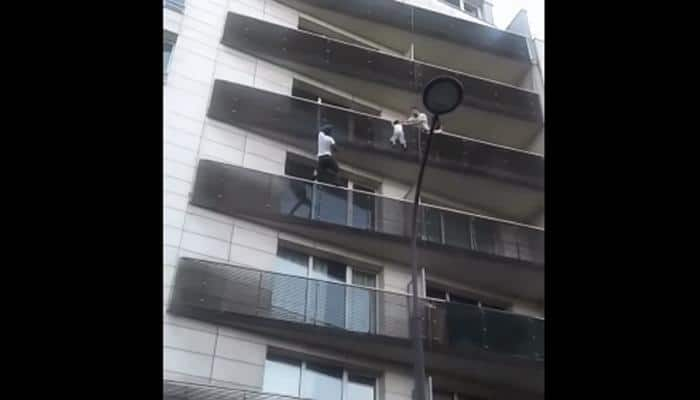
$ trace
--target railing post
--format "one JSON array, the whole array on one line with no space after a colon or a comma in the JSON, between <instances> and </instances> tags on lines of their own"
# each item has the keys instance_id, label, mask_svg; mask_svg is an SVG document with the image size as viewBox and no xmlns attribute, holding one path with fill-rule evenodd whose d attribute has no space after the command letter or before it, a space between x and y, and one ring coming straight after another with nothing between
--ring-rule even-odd
<instances>
[{"instance_id":1,"label":"railing post","mask_svg":"<svg viewBox=\"0 0 700 400\"><path fill-rule=\"evenodd\" d=\"M308 278L304 280L306 281L305 289L304 310L304 314L303 319L304 317L304 322L308 321L308 311L309 291L309 287L310 281Z\"/></svg>"},{"instance_id":2,"label":"railing post","mask_svg":"<svg viewBox=\"0 0 700 400\"><path fill-rule=\"evenodd\" d=\"M315 307L313 319L315 325L319 324L318 323L318 312L319 298L318 300L319 284L320 282L315 281L314 283L315 289L314 297L315 301Z\"/></svg>"},{"instance_id":3,"label":"railing post","mask_svg":"<svg viewBox=\"0 0 700 400\"><path fill-rule=\"evenodd\" d=\"M259 284L257 298L256 309L256 313L254 314L259 315L262 311L261 302L262 284L263 274L262 270L259 274Z\"/></svg>"}]
</instances>

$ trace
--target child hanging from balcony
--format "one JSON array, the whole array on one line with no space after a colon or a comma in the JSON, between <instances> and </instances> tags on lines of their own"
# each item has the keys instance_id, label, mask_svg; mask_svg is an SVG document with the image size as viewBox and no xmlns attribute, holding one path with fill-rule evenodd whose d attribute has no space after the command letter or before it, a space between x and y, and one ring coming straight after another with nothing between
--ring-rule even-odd
<instances>
[{"instance_id":1,"label":"child hanging from balcony","mask_svg":"<svg viewBox=\"0 0 700 400\"><path fill-rule=\"evenodd\" d=\"M318 134L318 150L317 154L318 160L316 175L316 179L320 181L333 184L337 184L337 175L339 171L339 167L336 161L333 157L333 151L337 151L336 143L332 136L333 129L332 125L324 125L320 130Z\"/></svg>"},{"instance_id":2,"label":"child hanging from balcony","mask_svg":"<svg viewBox=\"0 0 700 400\"><path fill-rule=\"evenodd\" d=\"M395 146L397 139L401 144L405 152L407 148L403 127L399 121L395 120L393 123L393 134L390 140L392 146Z\"/></svg>"}]
</instances>

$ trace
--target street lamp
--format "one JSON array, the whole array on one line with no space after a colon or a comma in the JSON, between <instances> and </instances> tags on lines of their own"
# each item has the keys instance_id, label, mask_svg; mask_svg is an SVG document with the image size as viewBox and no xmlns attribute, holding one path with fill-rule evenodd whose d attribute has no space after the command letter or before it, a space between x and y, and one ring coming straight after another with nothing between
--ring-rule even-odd
<instances>
[{"instance_id":1,"label":"street lamp","mask_svg":"<svg viewBox=\"0 0 700 400\"><path fill-rule=\"evenodd\" d=\"M423 91L423 103L427 110L432 113L432 121L425 148L422 156L413 203L411 244L413 311L411 318L411 325L412 341L414 352L414 400L426 400L425 365L421 331L421 314L419 306L417 283L418 282L417 247L417 219L418 205L425 168L427 161L434 129L439 121L439 116L453 111L461 104L463 96L463 85L453 77L437 77L427 84Z\"/></svg>"}]
</instances>

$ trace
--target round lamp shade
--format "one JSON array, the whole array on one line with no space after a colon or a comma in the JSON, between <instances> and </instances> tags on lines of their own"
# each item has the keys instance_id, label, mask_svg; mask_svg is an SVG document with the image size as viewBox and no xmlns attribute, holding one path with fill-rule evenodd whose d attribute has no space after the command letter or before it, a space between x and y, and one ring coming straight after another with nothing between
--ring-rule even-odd
<instances>
[{"instance_id":1,"label":"round lamp shade","mask_svg":"<svg viewBox=\"0 0 700 400\"><path fill-rule=\"evenodd\" d=\"M457 108L462 101L463 95L463 86L459 81L451 77L443 76L445 77L437 77L427 84L423 92L423 103L427 110L436 115L446 114Z\"/></svg>"}]
</instances>

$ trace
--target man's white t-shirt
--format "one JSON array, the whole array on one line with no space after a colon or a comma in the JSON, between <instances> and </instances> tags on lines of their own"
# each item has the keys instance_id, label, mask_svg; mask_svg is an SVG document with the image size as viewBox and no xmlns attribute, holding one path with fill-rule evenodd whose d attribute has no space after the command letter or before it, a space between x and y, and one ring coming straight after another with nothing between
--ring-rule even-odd
<instances>
[{"instance_id":1,"label":"man's white t-shirt","mask_svg":"<svg viewBox=\"0 0 700 400\"><path fill-rule=\"evenodd\" d=\"M420 114L416 117L411 116L407 121L410 122L420 121L420 124L424 130L429 130L430 128L428 124L428 119L426 114L424 113L418 113Z\"/></svg>"},{"instance_id":2,"label":"man's white t-shirt","mask_svg":"<svg viewBox=\"0 0 700 400\"><path fill-rule=\"evenodd\" d=\"M327 135L320 131L318 135L318 151L317 158L326 155L332 155L331 149L331 145L335 145L335 142L333 138Z\"/></svg>"}]
</instances>

